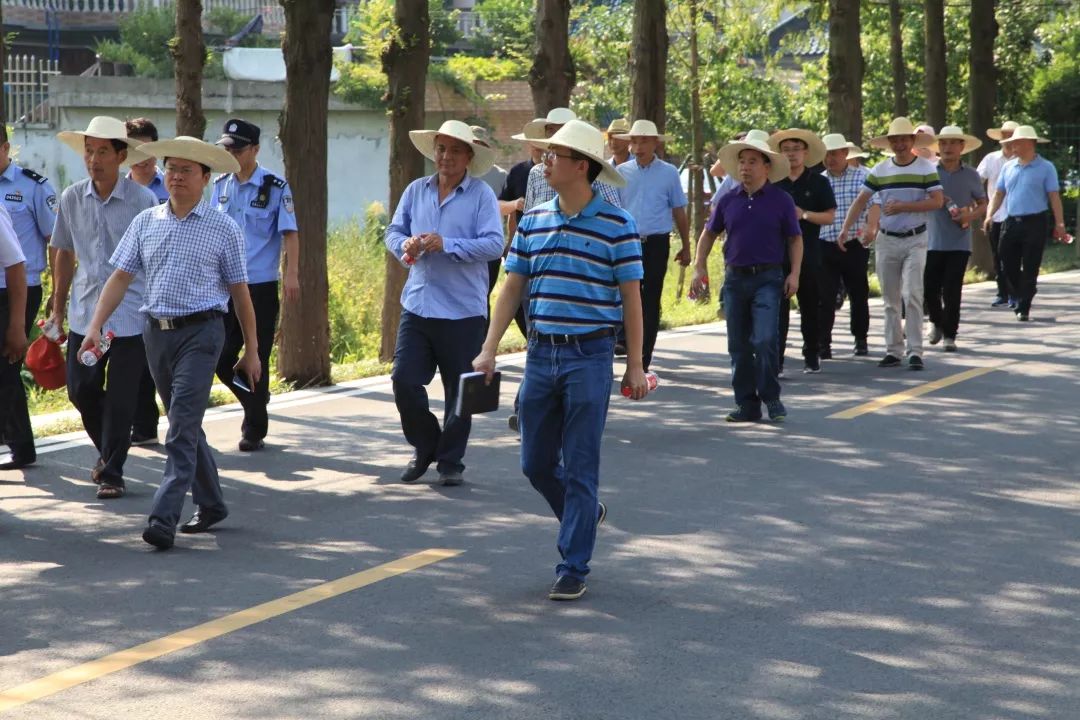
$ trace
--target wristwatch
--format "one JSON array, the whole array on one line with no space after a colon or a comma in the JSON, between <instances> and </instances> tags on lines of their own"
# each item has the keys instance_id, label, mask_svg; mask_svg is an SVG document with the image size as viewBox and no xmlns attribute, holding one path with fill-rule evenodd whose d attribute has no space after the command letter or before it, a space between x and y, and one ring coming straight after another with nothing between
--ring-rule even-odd
<instances>
[{"instance_id":1,"label":"wristwatch","mask_svg":"<svg viewBox=\"0 0 1080 720\"><path fill-rule=\"evenodd\" d=\"M807 216L807 212L804 210L800 210L800 218L798 219L805 221Z\"/></svg>"}]
</instances>

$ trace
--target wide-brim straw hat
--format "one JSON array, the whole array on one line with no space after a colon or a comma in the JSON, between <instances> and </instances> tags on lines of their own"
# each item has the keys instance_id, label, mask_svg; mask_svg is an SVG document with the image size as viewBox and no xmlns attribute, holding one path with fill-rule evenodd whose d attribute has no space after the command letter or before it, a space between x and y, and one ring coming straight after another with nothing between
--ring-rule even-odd
<instances>
[{"instance_id":1,"label":"wide-brim straw hat","mask_svg":"<svg viewBox=\"0 0 1080 720\"><path fill-rule=\"evenodd\" d=\"M826 151L823 141L814 133L808 130L796 128L790 128L774 132L769 139L769 144L774 150L779 151L781 143L786 140L799 140L806 144L807 148L806 157L804 163L805 167L812 167L821 163L824 159Z\"/></svg>"},{"instance_id":2,"label":"wide-brim straw hat","mask_svg":"<svg viewBox=\"0 0 1080 720\"><path fill-rule=\"evenodd\" d=\"M135 148L141 145L140 141L130 138L127 133L124 121L108 116L95 116L91 120L85 131L68 130L59 132L56 137L82 156L85 152L85 137L106 140L117 140L125 143L128 147L126 160L121 164L124 166L136 164L147 160L150 156L143 153Z\"/></svg>"},{"instance_id":3,"label":"wide-brim straw hat","mask_svg":"<svg viewBox=\"0 0 1080 720\"><path fill-rule=\"evenodd\" d=\"M654 122L647 120L635 120L633 124L627 132L614 136L618 139L629 140L633 137L653 137L662 142L666 142L670 140L670 136L659 133L657 126Z\"/></svg>"},{"instance_id":4,"label":"wide-brim straw hat","mask_svg":"<svg viewBox=\"0 0 1080 720\"><path fill-rule=\"evenodd\" d=\"M435 161L434 138L439 135L447 136L468 144L474 150L474 155L468 166L468 173L475 177L481 177L489 171L495 162L495 154L493 150L477 141L469 125L461 121L455 120L447 120L436 130L413 130L409 132L410 139L419 152L432 161Z\"/></svg>"},{"instance_id":5,"label":"wide-brim straw hat","mask_svg":"<svg viewBox=\"0 0 1080 720\"><path fill-rule=\"evenodd\" d=\"M610 122L605 134L606 137L611 137L627 133L631 128L628 118L616 118Z\"/></svg>"},{"instance_id":6,"label":"wide-brim straw hat","mask_svg":"<svg viewBox=\"0 0 1080 720\"><path fill-rule=\"evenodd\" d=\"M790 164L785 156L772 148L767 140L749 134L742 141L732 142L722 147L718 153L718 158L727 173L733 177L738 177L738 157L740 152L748 149L760 152L769 158L770 166L768 178L769 182L777 182L789 176L790 170Z\"/></svg>"},{"instance_id":7,"label":"wide-brim straw hat","mask_svg":"<svg viewBox=\"0 0 1080 720\"><path fill-rule=\"evenodd\" d=\"M522 132L511 137L516 140L546 140L546 125L556 125L561 126L572 120L577 119L576 113L565 107L556 107L549 111L545 117L532 119L524 127Z\"/></svg>"},{"instance_id":8,"label":"wide-brim straw hat","mask_svg":"<svg viewBox=\"0 0 1080 720\"><path fill-rule=\"evenodd\" d=\"M1019 125L1014 131L1012 137L999 141L1003 144L1009 143L1018 140L1032 140L1038 143L1049 143L1050 139L1039 137L1032 125Z\"/></svg>"},{"instance_id":9,"label":"wide-brim straw hat","mask_svg":"<svg viewBox=\"0 0 1080 720\"><path fill-rule=\"evenodd\" d=\"M849 152L847 158L848 160L855 159L867 159L869 156L862 148L855 144L849 142Z\"/></svg>"},{"instance_id":10,"label":"wide-brim straw hat","mask_svg":"<svg viewBox=\"0 0 1080 720\"><path fill-rule=\"evenodd\" d=\"M855 145L848 141L843 134L837 133L831 133L823 136L822 141L826 152L844 149L851 150Z\"/></svg>"},{"instance_id":11,"label":"wide-brim straw hat","mask_svg":"<svg viewBox=\"0 0 1080 720\"><path fill-rule=\"evenodd\" d=\"M934 141L933 135L925 133L918 133L917 129L907 117L899 117L892 120L886 134L871 139L870 143L871 147L886 150L890 149L888 138L894 136L910 135L915 137L914 148L928 148Z\"/></svg>"},{"instance_id":12,"label":"wide-brim straw hat","mask_svg":"<svg viewBox=\"0 0 1080 720\"><path fill-rule=\"evenodd\" d=\"M974 136L964 133L961 128L954 126L945 126L937 133L935 141L931 148L935 152L940 153L938 142L943 139L964 141L964 147L961 154L966 154L978 148L983 144L981 140Z\"/></svg>"},{"instance_id":13,"label":"wide-brim straw hat","mask_svg":"<svg viewBox=\"0 0 1080 720\"><path fill-rule=\"evenodd\" d=\"M159 159L176 158L198 163L209 167L213 172L226 173L235 173L240 171L240 165L234 156L224 148L190 136L179 136L175 138L146 143L140 146L140 151Z\"/></svg>"},{"instance_id":14,"label":"wide-brim straw hat","mask_svg":"<svg viewBox=\"0 0 1080 720\"><path fill-rule=\"evenodd\" d=\"M549 139L529 139L524 141L532 145L546 149L555 146L573 150L599 163L601 167L601 171L597 179L611 186L622 187L626 185L626 180L606 159L606 144L604 133L587 122L575 119L566 123Z\"/></svg>"},{"instance_id":15,"label":"wide-brim straw hat","mask_svg":"<svg viewBox=\"0 0 1080 720\"><path fill-rule=\"evenodd\" d=\"M987 137L996 141L1001 141L1005 132L1013 132L1020 126L1017 122L1009 120L1002 123L1001 128L993 128L986 131Z\"/></svg>"}]
</instances>

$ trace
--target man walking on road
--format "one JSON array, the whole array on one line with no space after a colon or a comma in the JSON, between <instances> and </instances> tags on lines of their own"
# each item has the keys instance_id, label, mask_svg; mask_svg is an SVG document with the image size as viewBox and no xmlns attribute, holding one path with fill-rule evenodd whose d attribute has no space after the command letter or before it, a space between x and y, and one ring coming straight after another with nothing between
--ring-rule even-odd
<instances>
[{"instance_id":1,"label":"man walking on road","mask_svg":"<svg viewBox=\"0 0 1080 720\"><path fill-rule=\"evenodd\" d=\"M405 438L416 452L401 476L402 482L411 483L423 476L432 462L436 462L441 484L449 487L463 483L464 458L472 419L454 414L460 375L468 370L483 341L487 317L488 261L501 257L504 241L498 202L489 186L478 179L494 164L494 151L477 143L468 124L449 119L436 131L410 131L410 139L420 152L435 162L437 174L413 181L404 191L384 239L387 250L411 267L401 295L402 311L392 369L393 392ZM443 426L430 410L425 386L433 380L436 369L441 373L445 402Z\"/></svg>"},{"instance_id":2,"label":"man walking on road","mask_svg":"<svg viewBox=\"0 0 1080 720\"><path fill-rule=\"evenodd\" d=\"M0 317L0 443L7 445L12 456L10 460L0 463L0 470L18 469L32 463L36 457L19 454L20 447L26 453L21 435L11 436L11 429L21 423L26 409L26 399L20 372L22 359L27 346L27 333L24 327L27 301L26 264L24 255L6 208L0 208ZM33 451L33 440L31 434L29 450Z\"/></svg>"},{"instance_id":3,"label":"man walking on road","mask_svg":"<svg viewBox=\"0 0 1080 720\"><path fill-rule=\"evenodd\" d=\"M740 180L741 185L720 198L698 242L692 286L696 292L704 292L708 256L718 235L727 232L723 248L726 270L722 293L736 407L725 417L728 422L753 422L762 419L761 404L765 404L771 420L778 422L786 418L786 409L781 401L778 364L780 303L797 294L803 257L801 231L793 198L774 184L789 176L788 160L783 154L772 149L766 140L748 135L744 141L728 143L717 154L728 174ZM785 257L790 262L790 272L785 276Z\"/></svg>"},{"instance_id":4,"label":"man walking on road","mask_svg":"<svg viewBox=\"0 0 1080 720\"><path fill-rule=\"evenodd\" d=\"M630 214L607 203L594 189L597 178L618 187L624 179L605 161L602 131L580 120L569 121L545 143L545 176L558 197L526 214L512 243L506 266L508 275L480 354L473 361L474 369L492 375L497 347L518 305L524 285L529 284L531 326L527 361L520 399L521 457L523 472L548 503L560 524L558 548L562 558L548 596L553 600L573 600L583 596L598 527L606 515L606 507L598 501L600 450L611 391L615 336L619 325L625 326L628 365L621 384L635 401L649 392L642 364L642 315L639 283L643 275L638 231Z\"/></svg>"},{"instance_id":5,"label":"man walking on road","mask_svg":"<svg viewBox=\"0 0 1080 720\"><path fill-rule=\"evenodd\" d=\"M184 136L141 146L163 162L170 201L139 214L130 225L109 261L116 268L106 283L79 351L93 347L100 339L100 331L123 300L132 281L146 274L146 292L141 310L146 313L142 333L154 381L162 397L170 425L164 446L167 455L162 482L155 494L147 526L142 535L144 541L160 549L171 548L189 487L196 509L190 521L179 528L182 533L203 533L229 515L220 486L217 468L201 426L225 335L224 318L231 300L245 339L244 352L233 370L253 387L263 371L258 351L255 314L246 282L247 269L243 233L235 222L201 199L213 172L237 172L238 164L226 151L197 139Z\"/></svg>"},{"instance_id":6,"label":"man walking on road","mask_svg":"<svg viewBox=\"0 0 1080 720\"><path fill-rule=\"evenodd\" d=\"M1000 254L1000 243L1003 224L1007 216L1006 208L1003 203L995 214L986 216L983 225L991 249L997 290L997 295L990 305L995 308L1008 306L1016 309L1012 293ZM1004 142L999 149L985 155L977 167L978 174L984 180L987 196L991 198L1003 165L1014 155L1010 144ZM1010 138L1019 124L1013 121L1005 121L1000 128L992 128L986 133L989 138L999 142Z\"/></svg>"},{"instance_id":7,"label":"man walking on road","mask_svg":"<svg viewBox=\"0 0 1080 720\"><path fill-rule=\"evenodd\" d=\"M1057 172L1055 166L1036 152L1036 144L1050 141L1039 137L1032 126L1022 125L1015 130L1011 137L1001 143L1011 145L1014 157L1003 166L996 185L990 212L992 217L1004 204L1007 216L1002 231L1000 252L1009 282L1017 301L1016 316L1019 321L1027 323L1033 298L1037 292L1037 280L1047 236L1062 242L1066 233ZM1052 212L1053 228L1048 232L1048 210Z\"/></svg>"},{"instance_id":8,"label":"man walking on road","mask_svg":"<svg viewBox=\"0 0 1080 720\"><path fill-rule=\"evenodd\" d=\"M879 367L901 366L906 343L908 366L911 370L923 370L923 286L928 242L927 225L929 213L943 206L943 195L935 164L913 152L916 147L927 147L934 142L931 134L916 134L916 130L908 118L900 117L891 121L887 134L870 140L873 147L890 150L894 155L877 164L866 177L864 188L848 210L837 242L846 243L872 198L883 206L877 238L866 238L865 243L877 241L876 266L884 303L884 328L887 351ZM904 307L905 326L901 328L901 303Z\"/></svg>"}]
</instances>

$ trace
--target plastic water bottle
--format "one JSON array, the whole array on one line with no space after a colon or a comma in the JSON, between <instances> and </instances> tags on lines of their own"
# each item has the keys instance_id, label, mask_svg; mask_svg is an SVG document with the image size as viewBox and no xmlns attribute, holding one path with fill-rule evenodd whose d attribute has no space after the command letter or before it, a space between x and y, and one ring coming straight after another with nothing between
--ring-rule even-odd
<instances>
[{"instance_id":1,"label":"plastic water bottle","mask_svg":"<svg viewBox=\"0 0 1080 720\"><path fill-rule=\"evenodd\" d=\"M659 383L657 375L653 372L650 371L645 373L649 392L653 391L657 388ZM631 397L632 392L630 387L624 386L621 390L623 396L628 398Z\"/></svg>"},{"instance_id":2,"label":"plastic water bottle","mask_svg":"<svg viewBox=\"0 0 1080 720\"><path fill-rule=\"evenodd\" d=\"M694 283L692 283L687 298L699 304L704 304L708 303L710 299L709 280L707 276L704 276L701 280L702 289L700 293L695 291Z\"/></svg>"},{"instance_id":3,"label":"plastic water bottle","mask_svg":"<svg viewBox=\"0 0 1080 720\"><path fill-rule=\"evenodd\" d=\"M1062 242L1069 245L1073 244L1074 240L1074 236L1070 233L1066 233L1062 238Z\"/></svg>"},{"instance_id":4,"label":"plastic water bottle","mask_svg":"<svg viewBox=\"0 0 1080 720\"><path fill-rule=\"evenodd\" d=\"M48 320L39 320L37 324L40 329L42 334L50 341L56 344L61 344L66 340L66 336L58 325L51 318Z\"/></svg>"},{"instance_id":5,"label":"plastic water bottle","mask_svg":"<svg viewBox=\"0 0 1080 720\"><path fill-rule=\"evenodd\" d=\"M415 264L416 260L417 260L424 255L424 251L421 251L415 258L407 253L403 253L401 257L401 262L410 267Z\"/></svg>"},{"instance_id":6,"label":"plastic water bottle","mask_svg":"<svg viewBox=\"0 0 1080 720\"><path fill-rule=\"evenodd\" d=\"M108 331L97 346L82 352L79 357L79 361L84 365L89 367L96 365L102 356L108 351L115 336L113 332Z\"/></svg>"}]
</instances>

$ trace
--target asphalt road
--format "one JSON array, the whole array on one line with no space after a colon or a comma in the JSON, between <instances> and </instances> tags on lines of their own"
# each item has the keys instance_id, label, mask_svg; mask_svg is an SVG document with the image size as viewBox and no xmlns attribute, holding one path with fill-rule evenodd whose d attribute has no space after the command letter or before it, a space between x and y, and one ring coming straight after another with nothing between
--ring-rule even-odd
<instances>
[{"instance_id":1,"label":"asphalt road","mask_svg":"<svg viewBox=\"0 0 1080 720\"><path fill-rule=\"evenodd\" d=\"M815 376L790 373L783 385L790 418L782 425L731 426L722 420L731 403L723 327L717 324L662 335L656 365L662 387L641 404L613 396L604 444L602 494L611 511L599 537L587 596L573 604L546 600L555 562L556 522L519 471L517 440L507 432L504 411L475 420L463 487L439 488L434 471L414 487L395 481L408 457L386 378L275 398L267 451L239 454L236 409L214 410L206 420L232 514L213 535L179 536L175 550L156 553L139 538L164 459L159 449L135 449L128 464L129 494L119 501L97 501L88 474L95 454L79 434L45 442L38 466L24 473L0 473L0 710L34 680L32 701L0 711L4 718L507 718L527 720L718 719L767 720L1080 718L1080 493L1077 422L1080 321L1074 302L1080 273L1045 277L1028 325L989 307L990 286L967 288L959 354L927 348L925 373L875 367L881 348L880 308L875 306L871 358L840 357ZM235 632L188 632L182 649L143 660L136 650L122 670L105 663L64 671L264 603L430 549L461 552L346 592L332 586L311 604L278 614L255 610ZM937 381L941 387L847 420L828 416ZM506 358L504 382L519 377L521 356ZM949 379L973 367L991 370L950 385ZM845 311L834 347L847 348Z\"/></svg>"}]
</instances>

